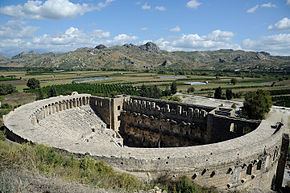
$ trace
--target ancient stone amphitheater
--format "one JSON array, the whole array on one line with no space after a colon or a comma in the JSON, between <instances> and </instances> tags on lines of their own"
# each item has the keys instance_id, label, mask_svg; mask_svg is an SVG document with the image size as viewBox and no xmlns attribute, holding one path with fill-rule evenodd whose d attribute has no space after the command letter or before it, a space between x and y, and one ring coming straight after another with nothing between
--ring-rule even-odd
<instances>
[{"instance_id":1,"label":"ancient stone amphitheater","mask_svg":"<svg viewBox=\"0 0 290 193\"><path fill-rule=\"evenodd\" d=\"M30 103L17 108L4 117L4 123L9 133L10 138L18 142L31 142L50 146L80 155L88 154L99 160L104 160L112 166L149 180L162 176L169 178L176 178L185 174L198 184L231 190L258 187L267 189L273 186L280 187L282 183L285 161L285 147L287 152L288 135L283 134L288 124L287 110L277 107L273 107L265 120L247 120L239 117L235 109L204 104L203 105L172 102L147 98L128 96L120 96L113 98L109 98L73 93L72 95L55 97Z\"/></svg>"}]
</instances>

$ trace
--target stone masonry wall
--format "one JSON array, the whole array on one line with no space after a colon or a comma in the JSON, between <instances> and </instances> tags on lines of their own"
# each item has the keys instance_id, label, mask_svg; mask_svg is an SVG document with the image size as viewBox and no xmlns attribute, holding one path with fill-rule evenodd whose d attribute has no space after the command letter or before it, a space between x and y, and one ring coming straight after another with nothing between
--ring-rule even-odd
<instances>
[{"instance_id":1,"label":"stone masonry wall","mask_svg":"<svg viewBox=\"0 0 290 193\"><path fill-rule=\"evenodd\" d=\"M62 141L49 140L49 145L80 155L89 154L98 159L107 161L110 165L137 175L141 174L149 179L165 176L172 178L184 175L188 176L200 185L213 186L223 189L231 190L258 187L270 188L274 178L281 150L282 135L288 124L288 116L284 110L273 107L266 120L259 122L231 117L231 113L223 115L212 114L214 107L209 107L185 104L138 97L118 97L114 99L92 96L84 94L55 97L24 105L14 110L4 117L4 125L17 138L39 144L43 138L49 138L50 136L41 136L43 132L39 125L40 120L64 110L83 106L90 107L110 128L117 130L120 123L120 133L125 127L129 135L135 133L134 137L140 140L145 135L152 136L153 132L157 137L151 139L148 143L152 143L154 147L158 144L166 146L176 146L181 136L183 140L182 145L187 145L194 141L207 143L211 141L224 139L231 132L237 133L230 136L241 135L240 137L216 143L185 147L167 148L130 148L119 146L109 140L98 139L97 143L77 141L65 145ZM59 128L69 127L66 121ZM252 132L242 135L248 129ZM283 120L283 125L277 123ZM101 129L95 132L105 132Z\"/></svg>"}]
</instances>

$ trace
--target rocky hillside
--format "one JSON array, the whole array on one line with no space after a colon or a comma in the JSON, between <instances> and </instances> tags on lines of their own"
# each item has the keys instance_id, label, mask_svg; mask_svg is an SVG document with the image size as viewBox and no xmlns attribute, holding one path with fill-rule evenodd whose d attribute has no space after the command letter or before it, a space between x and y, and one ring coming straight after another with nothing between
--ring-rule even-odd
<instances>
[{"instance_id":1,"label":"rocky hillside","mask_svg":"<svg viewBox=\"0 0 290 193\"><path fill-rule=\"evenodd\" d=\"M170 68L179 69L246 69L260 69L264 70L289 68L290 64L290 56L272 56L268 53L264 52L250 52L239 50L231 50L231 49L212 51L174 52L161 51L158 46L151 42L147 43L139 46L131 44L126 44L119 46L107 47L103 45L98 45L94 48L80 48L74 51L63 53L45 53L41 54L33 52L23 52L10 58L0 57L0 66L21 67L39 67L50 68L73 69L99 69L103 68L108 69L137 69L141 70Z\"/></svg>"}]
</instances>

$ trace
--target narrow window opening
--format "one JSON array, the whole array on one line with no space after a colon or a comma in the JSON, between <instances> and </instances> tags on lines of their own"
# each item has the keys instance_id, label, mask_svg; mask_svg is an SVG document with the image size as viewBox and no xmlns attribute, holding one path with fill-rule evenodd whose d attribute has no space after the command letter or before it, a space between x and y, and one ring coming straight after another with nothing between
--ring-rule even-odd
<instances>
[{"instance_id":1,"label":"narrow window opening","mask_svg":"<svg viewBox=\"0 0 290 193\"><path fill-rule=\"evenodd\" d=\"M249 164L249 166L247 168L246 174L249 175L253 174L252 173L252 164Z\"/></svg>"}]
</instances>

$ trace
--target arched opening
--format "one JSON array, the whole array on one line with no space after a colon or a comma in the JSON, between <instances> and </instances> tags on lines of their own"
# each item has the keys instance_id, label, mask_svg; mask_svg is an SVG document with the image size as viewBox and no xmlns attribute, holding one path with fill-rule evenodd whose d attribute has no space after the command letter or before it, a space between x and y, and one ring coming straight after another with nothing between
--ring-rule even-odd
<instances>
[{"instance_id":1,"label":"arched opening","mask_svg":"<svg viewBox=\"0 0 290 193\"><path fill-rule=\"evenodd\" d=\"M262 161L260 159L257 164L257 169L256 167L257 170L261 170L262 165Z\"/></svg>"},{"instance_id":2,"label":"arched opening","mask_svg":"<svg viewBox=\"0 0 290 193\"><path fill-rule=\"evenodd\" d=\"M252 173L252 164L249 164L247 168L246 173L247 175L251 175Z\"/></svg>"},{"instance_id":3,"label":"arched opening","mask_svg":"<svg viewBox=\"0 0 290 193\"><path fill-rule=\"evenodd\" d=\"M230 126L230 132L235 132L235 127L234 123L231 123Z\"/></svg>"}]
</instances>

